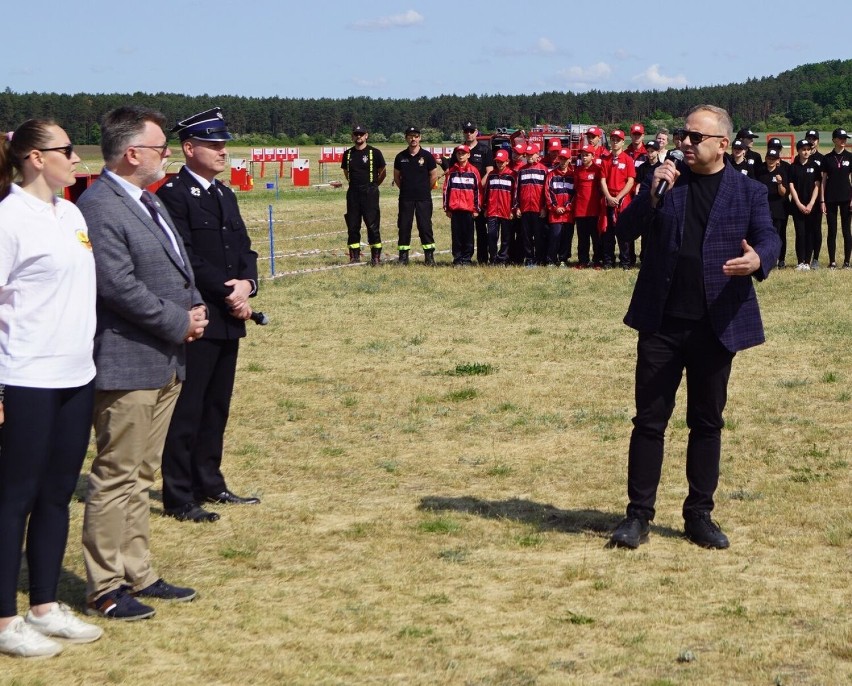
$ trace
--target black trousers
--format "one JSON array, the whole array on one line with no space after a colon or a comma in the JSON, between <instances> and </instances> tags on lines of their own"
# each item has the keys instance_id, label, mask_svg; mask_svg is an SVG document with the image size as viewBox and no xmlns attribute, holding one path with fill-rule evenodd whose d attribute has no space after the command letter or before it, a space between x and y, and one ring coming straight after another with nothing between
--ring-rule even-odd
<instances>
[{"instance_id":1,"label":"black trousers","mask_svg":"<svg viewBox=\"0 0 852 686\"><path fill-rule=\"evenodd\" d=\"M840 218L840 222L844 248L844 263L849 263L852 252L852 212L850 212L850 204L848 200L841 202L826 202L826 208L827 212L826 216L827 228L827 246L829 262L834 263L836 259L837 217L839 212Z\"/></svg>"},{"instance_id":2,"label":"black trousers","mask_svg":"<svg viewBox=\"0 0 852 686\"><path fill-rule=\"evenodd\" d=\"M570 255L570 246L573 235L573 224L566 222L556 222L545 225L548 227L549 233L546 244L547 246L547 252L543 264L554 265L558 265L562 262L566 261ZM566 235L570 236L566 239Z\"/></svg>"},{"instance_id":3,"label":"black trousers","mask_svg":"<svg viewBox=\"0 0 852 686\"><path fill-rule=\"evenodd\" d=\"M818 250L822 240L821 227L822 216L819 211L815 209L809 214L803 214L798 209L794 209L791 214L794 226L796 246L796 256L798 264L809 264L812 259L818 258Z\"/></svg>"},{"instance_id":4,"label":"black trousers","mask_svg":"<svg viewBox=\"0 0 852 686\"><path fill-rule=\"evenodd\" d=\"M544 223L540 216L540 212L523 212L521 215L521 220L523 231L524 259L524 263L528 265L536 263L536 239L542 235L542 224Z\"/></svg>"},{"instance_id":5,"label":"black trousers","mask_svg":"<svg viewBox=\"0 0 852 686\"><path fill-rule=\"evenodd\" d=\"M599 233L597 228L598 220L597 216L590 217L579 217L575 219L575 223L577 232L577 241L578 263L582 265L587 265L591 264L590 247L592 248L595 261L599 262L601 258Z\"/></svg>"},{"instance_id":6,"label":"black trousers","mask_svg":"<svg viewBox=\"0 0 852 686\"><path fill-rule=\"evenodd\" d=\"M215 496L227 488L221 469L225 428L227 424L238 356L239 339L219 340L202 338L187 345L186 361L186 376L172 416L164 447L162 462L163 488L163 506L167 509L174 509L194 502L199 503L209 496Z\"/></svg>"},{"instance_id":7,"label":"black trousers","mask_svg":"<svg viewBox=\"0 0 852 686\"><path fill-rule=\"evenodd\" d=\"M348 245L354 248L360 246L361 225L362 219L367 229L368 241L371 247L381 247L380 222L379 189L376 185L356 186L350 186L347 191L346 199L347 203L345 219L348 231Z\"/></svg>"},{"instance_id":8,"label":"black trousers","mask_svg":"<svg viewBox=\"0 0 852 686\"><path fill-rule=\"evenodd\" d=\"M488 233L486 216L480 212L474 219L474 223L476 239L476 248L477 262L482 265L488 264L489 260L488 245Z\"/></svg>"},{"instance_id":9,"label":"black trousers","mask_svg":"<svg viewBox=\"0 0 852 686\"><path fill-rule=\"evenodd\" d=\"M507 264L509 260L509 249L511 237L511 224L512 220L498 217L487 217L488 243L488 261L492 264Z\"/></svg>"},{"instance_id":10,"label":"black trousers","mask_svg":"<svg viewBox=\"0 0 852 686\"><path fill-rule=\"evenodd\" d=\"M512 219L510 224L509 257L509 262L514 265L518 265L523 264L525 256L524 235L524 231L522 221L519 217Z\"/></svg>"},{"instance_id":11,"label":"black trousers","mask_svg":"<svg viewBox=\"0 0 852 686\"><path fill-rule=\"evenodd\" d=\"M452 255L454 265L468 265L472 263L474 247L474 218L472 212L462 211L452 211L451 222Z\"/></svg>"},{"instance_id":12,"label":"black trousers","mask_svg":"<svg viewBox=\"0 0 852 686\"><path fill-rule=\"evenodd\" d=\"M686 459L686 472L689 490L683 506L684 517L701 512L712 512L714 505L714 494L718 485L721 448L721 430L724 424L722 415L727 399L727 388L734 354L724 348L712 330L709 319L705 318L699 321L665 318L659 332L639 334L635 379L636 414L634 418L628 458L628 514L652 520L655 514L655 502L663 461L665 432L675 405L675 396L685 369L687 382L687 398L686 419L689 430Z\"/></svg>"},{"instance_id":13,"label":"black trousers","mask_svg":"<svg viewBox=\"0 0 852 686\"><path fill-rule=\"evenodd\" d=\"M432 221L433 209L433 202L431 198L424 200L399 200L399 205L397 226L398 230L398 250L410 250L412 227L415 218L422 249L434 249L434 242Z\"/></svg>"},{"instance_id":14,"label":"black trousers","mask_svg":"<svg viewBox=\"0 0 852 686\"><path fill-rule=\"evenodd\" d=\"M787 250L787 217L785 216L781 218L772 217L772 222L779 236L781 242L781 246L779 252L778 261L785 261L785 258Z\"/></svg>"},{"instance_id":15,"label":"black trousers","mask_svg":"<svg viewBox=\"0 0 852 686\"><path fill-rule=\"evenodd\" d=\"M32 606L56 601L59 578L68 536L70 500L77 486L91 431L94 395L94 381L82 387L62 389L48 389L13 386L5 386L5 422L0 433L0 618L17 615L16 603L17 585L26 530L26 554L29 572L29 598Z\"/></svg>"}]
</instances>

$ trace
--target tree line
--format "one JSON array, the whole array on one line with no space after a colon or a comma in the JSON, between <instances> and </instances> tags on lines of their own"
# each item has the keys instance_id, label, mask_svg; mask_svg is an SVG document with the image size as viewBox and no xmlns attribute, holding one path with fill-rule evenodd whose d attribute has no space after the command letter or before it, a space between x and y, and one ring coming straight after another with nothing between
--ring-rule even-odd
<instances>
[{"instance_id":1,"label":"tree line","mask_svg":"<svg viewBox=\"0 0 852 686\"><path fill-rule=\"evenodd\" d=\"M349 142L352 125L366 125L374 141L401 140L402 130L414 123L422 128L426 142L458 139L463 122L472 119L485 132L501 127L528 129L537 124L595 123L608 128L625 128L639 120L650 130L677 125L692 105L711 102L730 111L736 128L746 126L763 131L800 130L811 127L826 129L852 124L852 60L834 60L800 66L772 77L750 78L744 83L653 91L606 92L597 90L580 93L554 91L528 95L443 95L412 100L362 97L312 99L272 97L265 98L218 95L189 96L171 93L94 94L16 93L7 88L0 95L0 128L10 130L29 117L48 117L58 120L76 144L97 144L100 140L99 119L107 110L130 102L158 109L173 122L214 105L223 107L228 124L244 145L274 144L320 144Z\"/></svg>"}]
</instances>

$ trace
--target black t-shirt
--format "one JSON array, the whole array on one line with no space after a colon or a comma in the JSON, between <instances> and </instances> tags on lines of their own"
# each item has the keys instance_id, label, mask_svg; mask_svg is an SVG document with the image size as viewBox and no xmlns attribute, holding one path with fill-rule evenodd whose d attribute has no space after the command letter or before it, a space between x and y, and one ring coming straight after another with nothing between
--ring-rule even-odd
<instances>
[{"instance_id":1,"label":"black t-shirt","mask_svg":"<svg viewBox=\"0 0 852 686\"><path fill-rule=\"evenodd\" d=\"M815 165L810 158L803 165L798 158L790 165L788 174L791 187L795 187L796 193L800 202L804 205L808 204L813 194L814 187L821 182L821 171L819 166ZM814 207L814 212L819 209L817 201Z\"/></svg>"},{"instance_id":2,"label":"black t-shirt","mask_svg":"<svg viewBox=\"0 0 852 686\"><path fill-rule=\"evenodd\" d=\"M411 155L407 148L396 155L394 162L394 169L400 172L400 200L427 200L431 198L431 186L429 182L430 174L437 166L433 155L421 147L416 155Z\"/></svg>"},{"instance_id":3,"label":"black t-shirt","mask_svg":"<svg viewBox=\"0 0 852 686\"><path fill-rule=\"evenodd\" d=\"M786 217L785 196L780 195L778 184L779 178L782 185L786 188L789 182L787 169L779 163L773 171L768 170L766 161L757 168L755 179L765 185L768 190L768 199L770 211L773 219L782 219Z\"/></svg>"},{"instance_id":4,"label":"black t-shirt","mask_svg":"<svg viewBox=\"0 0 852 686\"><path fill-rule=\"evenodd\" d=\"M724 168L717 173L706 175L691 173L689 181L683 234L677 262L665 310L666 315L693 320L703 319L706 309L703 267L703 243L707 224L724 172Z\"/></svg>"},{"instance_id":5,"label":"black t-shirt","mask_svg":"<svg viewBox=\"0 0 852 686\"><path fill-rule=\"evenodd\" d=\"M824 198L826 202L849 202L852 195L852 184L849 177L852 173L852 153L845 149L839 153L832 151L823 156L821 171L825 178L825 185Z\"/></svg>"},{"instance_id":6,"label":"black t-shirt","mask_svg":"<svg viewBox=\"0 0 852 686\"><path fill-rule=\"evenodd\" d=\"M731 156L727 159L733 168L749 178L754 178L755 174L755 169L753 165L749 164L748 159L744 157L741 162L737 163L734 158Z\"/></svg>"},{"instance_id":7,"label":"black t-shirt","mask_svg":"<svg viewBox=\"0 0 852 686\"><path fill-rule=\"evenodd\" d=\"M368 144L363 150L358 150L353 146L345 151L342 159L341 168L348 171L350 186L354 187L375 184L378 179L379 171L387 165L380 150Z\"/></svg>"}]
</instances>

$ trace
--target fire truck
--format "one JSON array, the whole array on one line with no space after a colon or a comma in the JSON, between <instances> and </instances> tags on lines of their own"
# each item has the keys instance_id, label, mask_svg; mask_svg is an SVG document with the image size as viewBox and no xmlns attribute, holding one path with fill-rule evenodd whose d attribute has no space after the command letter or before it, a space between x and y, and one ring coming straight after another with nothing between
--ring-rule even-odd
<instances>
[{"instance_id":1,"label":"fire truck","mask_svg":"<svg viewBox=\"0 0 852 686\"><path fill-rule=\"evenodd\" d=\"M493 134L480 134L477 139L489 141L493 152L502 149L510 150L519 140L531 144L537 144L544 155L547 151L547 145L552 138L558 138L561 143L561 147L570 150L572 154L572 161L576 161L579 149L586 143L585 132L594 125L588 124L569 124L565 127L546 124L534 126L528 132L521 129L497 128ZM602 145L607 145L607 138L605 132L602 138Z\"/></svg>"}]
</instances>

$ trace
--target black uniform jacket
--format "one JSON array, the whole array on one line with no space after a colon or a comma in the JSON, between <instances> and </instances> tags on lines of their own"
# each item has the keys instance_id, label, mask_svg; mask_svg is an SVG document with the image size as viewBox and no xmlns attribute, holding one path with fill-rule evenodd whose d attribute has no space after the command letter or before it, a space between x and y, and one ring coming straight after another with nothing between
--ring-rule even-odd
<instances>
[{"instance_id":1,"label":"black uniform jacket","mask_svg":"<svg viewBox=\"0 0 852 686\"><path fill-rule=\"evenodd\" d=\"M158 189L157 195L166 207L182 237L194 272L197 286L208 308L209 324L205 331L205 339L231 339L245 336L245 322L231 316L224 299L233 291L232 287L223 285L231 279L248 279L258 283L257 254L253 249L233 191L217 181L211 188L212 194L204 189L184 166L178 175Z\"/></svg>"}]
</instances>

